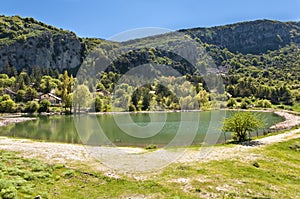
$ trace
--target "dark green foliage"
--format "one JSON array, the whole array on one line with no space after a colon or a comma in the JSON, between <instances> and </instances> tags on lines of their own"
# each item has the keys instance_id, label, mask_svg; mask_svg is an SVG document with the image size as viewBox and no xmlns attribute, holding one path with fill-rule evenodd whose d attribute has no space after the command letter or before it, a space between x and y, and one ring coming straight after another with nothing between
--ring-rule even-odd
<instances>
[{"instance_id":1,"label":"dark green foliage","mask_svg":"<svg viewBox=\"0 0 300 199\"><path fill-rule=\"evenodd\" d=\"M25 110L24 111L28 113L34 113L39 109L39 105L38 102L34 101L31 101L27 103L25 107Z\"/></svg>"},{"instance_id":2,"label":"dark green foliage","mask_svg":"<svg viewBox=\"0 0 300 199\"><path fill-rule=\"evenodd\" d=\"M237 101L233 98L230 98L227 102L226 106L232 108L230 107L235 107L237 105Z\"/></svg>"},{"instance_id":3,"label":"dark green foliage","mask_svg":"<svg viewBox=\"0 0 300 199\"><path fill-rule=\"evenodd\" d=\"M257 168L261 167L260 166L258 162L256 160L255 163L254 161L252 165Z\"/></svg>"},{"instance_id":4,"label":"dark green foliage","mask_svg":"<svg viewBox=\"0 0 300 199\"><path fill-rule=\"evenodd\" d=\"M48 101L50 100L44 99L40 101L39 104L38 112L40 113L45 112L49 112L49 110L51 103Z\"/></svg>"},{"instance_id":5,"label":"dark green foliage","mask_svg":"<svg viewBox=\"0 0 300 199\"><path fill-rule=\"evenodd\" d=\"M4 94L6 95L1 96L0 99L0 112L5 113L11 113L15 112L15 110L16 106L14 101L9 97L11 96Z\"/></svg>"},{"instance_id":6,"label":"dark green foliage","mask_svg":"<svg viewBox=\"0 0 300 199\"><path fill-rule=\"evenodd\" d=\"M145 147L146 150L150 150L157 149L157 146L153 144L150 144Z\"/></svg>"}]
</instances>

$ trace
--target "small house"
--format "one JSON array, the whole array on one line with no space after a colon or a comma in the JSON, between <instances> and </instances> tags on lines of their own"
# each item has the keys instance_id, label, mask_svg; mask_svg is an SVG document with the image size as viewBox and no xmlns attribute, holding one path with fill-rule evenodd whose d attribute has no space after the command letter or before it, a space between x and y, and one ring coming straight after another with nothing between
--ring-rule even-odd
<instances>
[{"instance_id":1,"label":"small house","mask_svg":"<svg viewBox=\"0 0 300 199\"><path fill-rule=\"evenodd\" d=\"M51 93L46 93L48 94L43 94L40 96L40 100L42 100L47 99L51 104L52 105L60 105L62 103L62 99Z\"/></svg>"}]
</instances>

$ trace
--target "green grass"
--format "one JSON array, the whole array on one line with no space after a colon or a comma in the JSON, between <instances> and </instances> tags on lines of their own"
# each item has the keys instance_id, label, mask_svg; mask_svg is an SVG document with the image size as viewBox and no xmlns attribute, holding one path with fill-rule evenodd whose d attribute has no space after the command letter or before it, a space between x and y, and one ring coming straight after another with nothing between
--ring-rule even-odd
<instances>
[{"instance_id":1,"label":"green grass","mask_svg":"<svg viewBox=\"0 0 300 199\"><path fill-rule=\"evenodd\" d=\"M290 141L269 146L263 149L259 148L254 150L255 154L259 155L257 159L253 160L232 160L212 161L204 163L196 163L183 165L181 164L175 164L166 169L157 179L160 182L169 182L168 186L172 186L176 189L181 189L184 187L188 187L190 194L195 197L206 198L256 198L295 198L300 197L300 149L300 139L296 139ZM172 179L177 179L184 178L188 179L188 183L185 184L172 182Z\"/></svg>"},{"instance_id":2,"label":"green grass","mask_svg":"<svg viewBox=\"0 0 300 199\"><path fill-rule=\"evenodd\" d=\"M253 158L230 159L219 161L201 162L173 164L161 171L154 174L139 174L149 176L144 180L137 180L122 175L120 179L110 178L99 172L90 171L87 166L76 170L68 168L61 164L51 165L46 164L38 160L21 158L16 154L12 152L0 151L0 198L33 198L39 194L44 198L128 198L132 197L149 198L295 198L300 197L300 139L296 139L272 145L266 147L253 149L248 152Z\"/></svg>"},{"instance_id":3,"label":"green grass","mask_svg":"<svg viewBox=\"0 0 300 199\"><path fill-rule=\"evenodd\" d=\"M108 177L100 173L86 172L67 168L60 164L56 165L48 165L40 161L33 159L26 159L19 157L14 152L0 151L0 198L33 198L39 195L43 198L119 198L123 196L128 198L134 196L141 196L150 195L156 198L160 198L164 197L169 198L173 198L173 196L178 196L184 198L188 198L187 194L181 191L174 190L170 187L166 187L163 183L159 183L152 180L138 181L124 177L117 179Z\"/></svg>"}]
</instances>

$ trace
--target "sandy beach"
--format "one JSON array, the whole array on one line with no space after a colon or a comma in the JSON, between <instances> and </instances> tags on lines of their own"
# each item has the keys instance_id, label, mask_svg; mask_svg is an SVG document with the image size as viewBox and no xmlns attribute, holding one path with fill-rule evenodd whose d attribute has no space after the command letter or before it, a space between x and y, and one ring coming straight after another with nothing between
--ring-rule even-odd
<instances>
[{"instance_id":1,"label":"sandy beach","mask_svg":"<svg viewBox=\"0 0 300 199\"><path fill-rule=\"evenodd\" d=\"M2 126L6 126L14 123L18 123L32 120L36 120L36 118L30 117L21 117L21 115L10 115L6 116L1 116L0 119L0 127Z\"/></svg>"}]
</instances>

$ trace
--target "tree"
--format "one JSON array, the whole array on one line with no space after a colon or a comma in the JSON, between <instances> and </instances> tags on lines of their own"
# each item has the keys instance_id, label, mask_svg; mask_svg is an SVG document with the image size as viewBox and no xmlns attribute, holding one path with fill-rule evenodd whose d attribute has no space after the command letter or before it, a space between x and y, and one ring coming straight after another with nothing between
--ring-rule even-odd
<instances>
[{"instance_id":1,"label":"tree","mask_svg":"<svg viewBox=\"0 0 300 199\"><path fill-rule=\"evenodd\" d=\"M64 104L65 102L65 108L69 108L70 109L69 113L71 114L72 113L72 109L73 101L72 102L73 98L73 94L71 93L69 93L66 98Z\"/></svg>"},{"instance_id":2,"label":"tree","mask_svg":"<svg viewBox=\"0 0 300 199\"><path fill-rule=\"evenodd\" d=\"M41 100L39 103L39 107L38 111L39 113L44 112L48 112L49 110L49 108L51 104L49 100L45 99Z\"/></svg>"},{"instance_id":3,"label":"tree","mask_svg":"<svg viewBox=\"0 0 300 199\"><path fill-rule=\"evenodd\" d=\"M25 97L27 101L30 101L36 98L38 95L37 91L33 88L31 87L27 87L26 90Z\"/></svg>"},{"instance_id":4,"label":"tree","mask_svg":"<svg viewBox=\"0 0 300 199\"><path fill-rule=\"evenodd\" d=\"M237 138L239 142L244 142L247 138L247 134L258 129L263 127L264 126L264 122L262 118L255 113L248 111L238 111L240 112L236 112L230 117L225 119L222 130L224 132L233 132Z\"/></svg>"},{"instance_id":5,"label":"tree","mask_svg":"<svg viewBox=\"0 0 300 199\"><path fill-rule=\"evenodd\" d=\"M0 102L0 112L5 113L10 113L15 112L15 106L16 106L14 101L9 98L9 99L4 100Z\"/></svg>"},{"instance_id":6,"label":"tree","mask_svg":"<svg viewBox=\"0 0 300 199\"><path fill-rule=\"evenodd\" d=\"M15 112L15 106L16 106L14 101L11 99L9 95L5 94L6 95L0 96L0 112L6 113L10 113Z\"/></svg>"},{"instance_id":7,"label":"tree","mask_svg":"<svg viewBox=\"0 0 300 199\"><path fill-rule=\"evenodd\" d=\"M25 107L25 112L29 113L33 113L37 111L39 108L39 106L38 102L34 101L31 101L27 103Z\"/></svg>"},{"instance_id":8,"label":"tree","mask_svg":"<svg viewBox=\"0 0 300 199\"><path fill-rule=\"evenodd\" d=\"M26 91L25 90L21 90L21 89L17 91L16 100L16 102L25 102L26 100Z\"/></svg>"},{"instance_id":9,"label":"tree","mask_svg":"<svg viewBox=\"0 0 300 199\"><path fill-rule=\"evenodd\" d=\"M57 83L54 78L53 78L50 76L43 76L41 80L40 89L41 89L43 93L48 93L52 91L50 90L57 88Z\"/></svg>"},{"instance_id":10,"label":"tree","mask_svg":"<svg viewBox=\"0 0 300 199\"><path fill-rule=\"evenodd\" d=\"M211 108L210 105L209 98L209 94L206 90L202 88L198 93L196 96L196 98L199 104L201 110L209 110Z\"/></svg>"},{"instance_id":11,"label":"tree","mask_svg":"<svg viewBox=\"0 0 300 199\"><path fill-rule=\"evenodd\" d=\"M256 104L256 107L267 108L271 108L272 107L272 103L268 100L258 100Z\"/></svg>"},{"instance_id":12,"label":"tree","mask_svg":"<svg viewBox=\"0 0 300 199\"><path fill-rule=\"evenodd\" d=\"M91 99L92 99L92 95L89 90L89 88L85 85L78 85L75 91L74 90L73 98L73 102L76 112L76 108L80 113L81 109L81 108L85 108L89 107Z\"/></svg>"},{"instance_id":13,"label":"tree","mask_svg":"<svg viewBox=\"0 0 300 199\"><path fill-rule=\"evenodd\" d=\"M227 102L226 106L230 108L233 107L235 107L237 105L237 101L233 98L230 98Z\"/></svg>"},{"instance_id":14,"label":"tree","mask_svg":"<svg viewBox=\"0 0 300 199\"><path fill-rule=\"evenodd\" d=\"M61 94L63 102L65 103L68 93L68 90L69 78L67 70L66 70L63 75L62 82L62 89Z\"/></svg>"}]
</instances>

